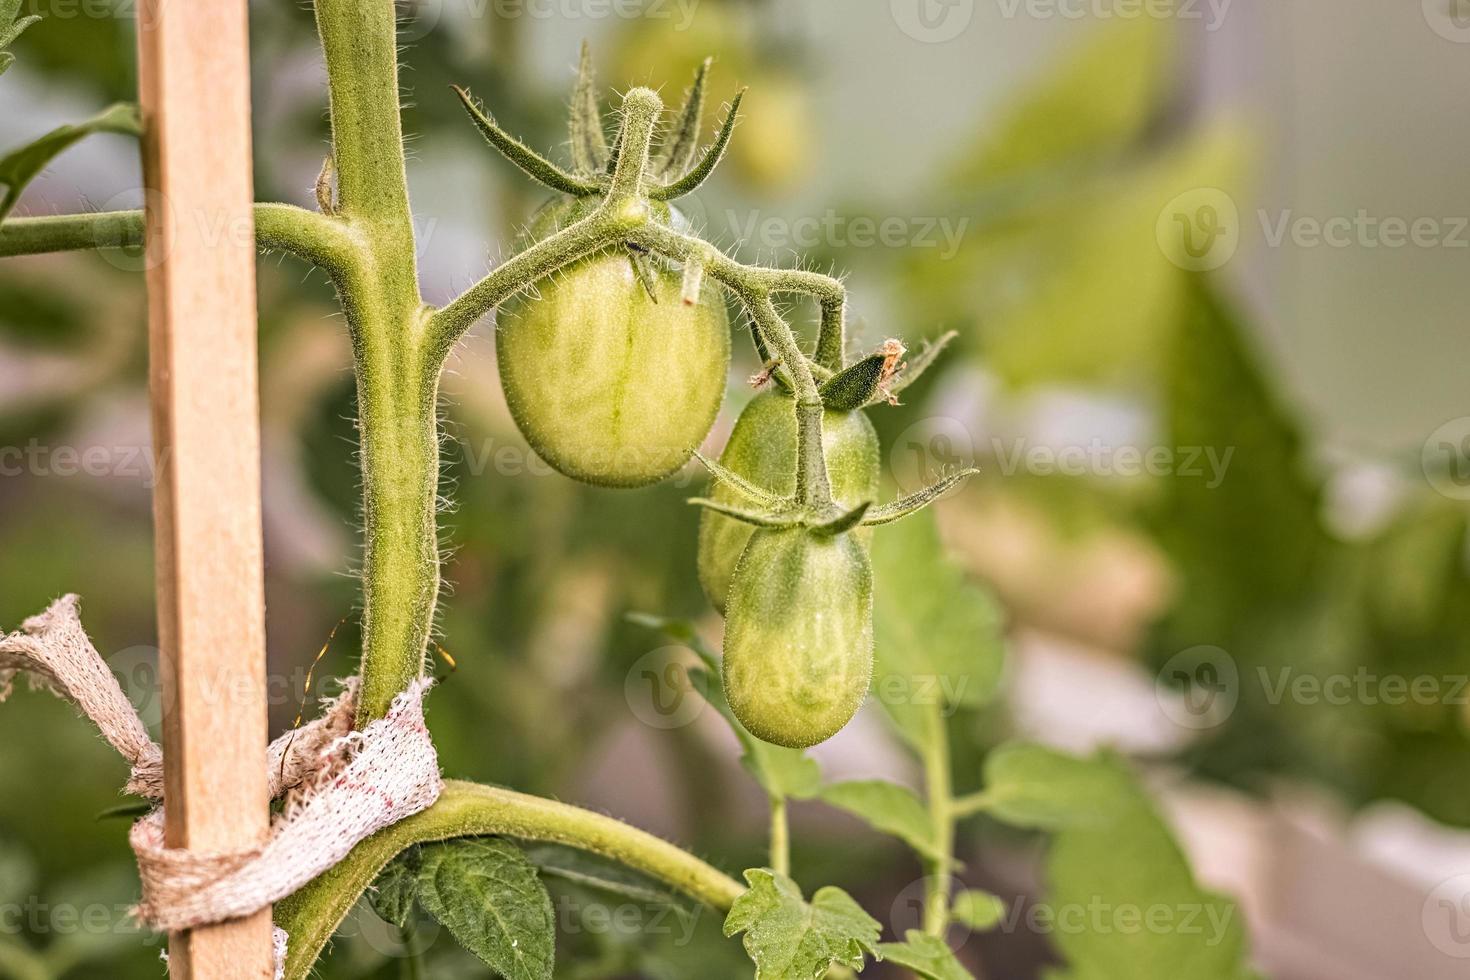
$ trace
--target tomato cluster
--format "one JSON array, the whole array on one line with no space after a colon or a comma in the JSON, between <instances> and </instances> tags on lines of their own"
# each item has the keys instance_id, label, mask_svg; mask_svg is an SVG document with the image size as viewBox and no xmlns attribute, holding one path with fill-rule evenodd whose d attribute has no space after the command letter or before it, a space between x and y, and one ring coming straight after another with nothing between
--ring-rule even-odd
<instances>
[{"instance_id":1,"label":"tomato cluster","mask_svg":"<svg viewBox=\"0 0 1470 980\"><path fill-rule=\"evenodd\" d=\"M586 237L556 268L502 304L496 334L499 369L511 413L534 452L567 476L605 487L638 487L666 478L686 464L710 431L722 402L730 358L730 326L714 280L733 287L754 317L752 335L773 387L746 404L718 463L703 458L716 477L699 533L698 576L711 602L726 618L722 682L739 722L761 739L791 747L808 747L829 738L849 722L866 696L873 668L872 577L868 527L900 518L936 498L952 481L885 506L876 506L881 448L864 408L893 396L924 367L923 358L898 378L904 347L895 340L854 363L843 363L841 284L821 276L802 281L824 299L822 333L815 358L804 353L768 298L775 289L792 289L789 273L737 265L691 234L667 201L698 186L718 163L732 131L738 96L714 145L695 161L705 69L654 161L646 115L636 178L629 182L623 131L608 152L585 57L570 126L576 170L569 173L515 141L461 94L468 110L492 144L530 175L564 194L540 210L520 244L529 253L546 253L589 228L612 228L604 237ZM596 225L602 214L634 215L616 225ZM650 115L659 109L653 92L640 92Z\"/></svg>"}]
</instances>

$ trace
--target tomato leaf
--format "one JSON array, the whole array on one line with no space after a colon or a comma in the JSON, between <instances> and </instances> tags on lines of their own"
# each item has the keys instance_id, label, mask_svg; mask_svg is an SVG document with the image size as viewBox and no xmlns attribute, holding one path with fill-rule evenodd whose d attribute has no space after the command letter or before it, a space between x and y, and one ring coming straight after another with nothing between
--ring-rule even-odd
<instances>
[{"instance_id":1,"label":"tomato leaf","mask_svg":"<svg viewBox=\"0 0 1470 980\"><path fill-rule=\"evenodd\" d=\"M718 711L735 733L743 748L742 765L772 799L806 799L816 795L821 781L819 765L801 750L786 748L755 738L734 716L722 689L719 660L699 636L692 623L639 613L629 614L629 620L659 632L692 650L704 664L704 669L690 670L689 676L694 688Z\"/></svg>"},{"instance_id":2,"label":"tomato leaf","mask_svg":"<svg viewBox=\"0 0 1470 980\"><path fill-rule=\"evenodd\" d=\"M934 859L948 860L933 840L933 823L927 808L912 791L898 784L881 780L860 780L835 783L822 788L818 796L823 802L855 815L880 832L899 838L923 856Z\"/></svg>"},{"instance_id":3,"label":"tomato leaf","mask_svg":"<svg viewBox=\"0 0 1470 980\"><path fill-rule=\"evenodd\" d=\"M1105 761L1081 758L1029 743L1010 743L993 750L985 762L985 812L1014 826L1054 831L1079 824L1101 825L1115 819L1119 811L1136 800L1127 774L1118 766Z\"/></svg>"},{"instance_id":4,"label":"tomato leaf","mask_svg":"<svg viewBox=\"0 0 1470 980\"><path fill-rule=\"evenodd\" d=\"M882 928L844 890L830 886L819 889L808 904L792 879L767 869L749 869L744 876L751 887L733 903L723 928L727 937L744 931L743 945L757 968L755 980L818 980L834 965L845 966L854 971L862 971L867 953L881 958L876 945Z\"/></svg>"},{"instance_id":5,"label":"tomato leaf","mask_svg":"<svg viewBox=\"0 0 1470 980\"><path fill-rule=\"evenodd\" d=\"M532 863L513 843L495 838L462 838L423 848L417 882L419 901L461 944L508 980L549 980L553 973L555 941L554 915L551 900Z\"/></svg>"},{"instance_id":6,"label":"tomato leaf","mask_svg":"<svg viewBox=\"0 0 1470 980\"><path fill-rule=\"evenodd\" d=\"M926 980L973 980L973 975L959 963L951 949L941 938L927 934L919 930L908 930L903 943L883 943L878 947L884 959L912 971Z\"/></svg>"},{"instance_id":7,"label":"tomato leaf","mask_svg":"<svg viewBox=\"0 0 1470 980\"><path fill-rule=\"evenodd\" d=\"M550 843L522 844L523 852L544 878L553 877L587 888L650 905L668 906L685 913L692 913L698 908L694 900L637 871L577 848Z\"/></svg>"},{"instance_id":8,"label":"tomato leaf","mask_svg":"<svg viewBox=\"0 0 1470 980\"><path fill-rule=\"evenodd\" d=\"M936 704L947 708L983 706L993 698L999 683L1004 657L1001 610L987 591L968 582L962 571L945 557L932 516L925 513L874 536L873 555L875 586L875 663L874 693L907 739L917 747L926 744L924 716Z\"/></svg>"},{"instance_id":9,"label":"tomato leaf","mask_svg":"<svg viewBox=\"0 0 1470 980\"><path fill-rule=\"evenodd\" d=\"M418 890L419 860L418 849L412 848L401 854L384 868L367 894L368 900L374 912L385 921L402 929L407 925L417 899Z\"/></svg>"},{"instance_id":10,"label":"tomato leaf","mask_svg":"<svg viewBox=\"0 0 1470 980\"><path fill-rule=\"evenodd\" d=\"M108 132L137 136L142 134L141 118L136 105L117 103L82 123L58 127L35 141L12 151L0 159L0 181L7 189L4 198L0 200L0 220L4 220L17 202L23 189L52 159L79 140L92 133Z\"/></svg>"},{"instance_id":11,"label":"tomato leaf","mask_svg":"<svg viewBox=\"0 0 1470 980\"><path fill-rule=\"evenodd\" d=\"M961 892L955 896L951 908L951 914L954 919L976 930L989 930L1002 921L1006 911L1004 901L997 896L985 891L970 889Z\"/></svg>"},{"instance_id":12,"label":"tomato leaf","mask_svg":"<svg viewBox=\"0 0 1470 980\"><path fill-rule=\"evenodd\" d=\"M41 19L38 14L25 17L18 17L23 0L0 0L0 75L4 73L15 61L15 57L4 50L10 46L28 27Z\"/></svg>"},{"instance_id":13,"label":"tomato leaf","mask_svg":"<svg viewBox=\"0 0 1470 980\"><path fill-rule=\"evenodd\" d=\"M1134 980L1243 980L1253 976L1247 964L1247 946L1242 919L1234 902L1198 887L1185 857L1147 795L1120 757L1107 753L1080 759L1034 745L1012 745L996 750L986 767L991 815L1020 826L1050 828L1054 833L1047 860L1047 900L1037 910L1055 925L1050 931L1069 967L1057 980L1098 980L1122 976Z\"/></svg>"}]
</instances>

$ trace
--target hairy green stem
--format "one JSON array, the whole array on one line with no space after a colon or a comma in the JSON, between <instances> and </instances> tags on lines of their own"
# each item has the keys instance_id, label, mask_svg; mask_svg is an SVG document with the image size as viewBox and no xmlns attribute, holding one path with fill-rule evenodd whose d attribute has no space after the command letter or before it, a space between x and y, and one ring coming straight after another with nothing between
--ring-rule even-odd
<instances>
[{"instance_id":1,"label":"hairy green stem","mask_svg":"<svg viewBox=\"0 0 1470 980\"><path fill-rule=\"evenodd\" d=\"M316 19L327 68L333 156L337 178L336 212L362 239L361 276L342 297L355 348L364 519L362 687L357 721L360 727L386 713L394 697L420 674L438 600L441 569L437 535L438 447L436 404L442 358L428 330L428 312L420 299L399 112L398 69L393 5L355 0L316 0Z\"/></svg>"},{"instance_id":2,"label":"hairy green stem","mask_svg":"<svg viewBox=\"0 0 1470 980\"><path fill-rule=\"evenodd\" d=\"M821 322L815 352L815 360L823 368L834 372L842 369L845 350L845 297L840 295L834 298L830 297L821 300Z\"/></svg>"},{"instance_id":3,"label":"hairy green stem","mask_svg":"<svg viewBox=\"0 0 1470 980\"><path fill-rule=\"evenodd\" d=\"M765 339L788 370L794 387L797 428L797 463L796 486L797 499L802 505L828 511L835 508L822 445L823 405L808 361L798 346L790 328L780 316L767 293L753 292L745 295L746 303Z\"/></svg>"},{"instance_id":4,"label":"hairy green stem","mask_svg":"<svg viewBox=\"0 0 1470 980\"><path fill-rule=\"evenodd\" d=\"M275 922L290 935L285 975L288 980L304 979L335 929L389 861L414 844L471 836L496 835L524 840L565 844L604 856L654 877L716 910L724 912L745 889L743 885L672 844L612 818L569 805L500 788L448 780L438 801L430 808L360 842L345 859L275 907Z\"/></svg>"},{"instance_id":5,"label":"hairy green stem","mask_svg":"<svg viewBox=\"0 0 1470 980\"><path fill-rule=\"evenodd\" d=\"M942 937L949 923L952 877L951 864L955 833L951 763L948 733L942 706L936 703L925 713L926 737L923 758L929 812L932 820L932 833L937 857L926 859L927 891L924 913L924 928L929 934Z\"/></svg>"},{"instance_id":6,"label":"hairy green stem","mask_svg":"<svg viewBox=\"0 0 1470 980\"><path fill-rule=\"evenodd\" d=\"M143 245L143 211L133 210L33 217L11 217L0 224L0 257L139 246ZM358 244L351 230L343 223L293 205L277 203L261 203L254 206L254 234L260 248L293 254L325 269L337 279L350 276L356 264Z\"/></svg>"},{"instance_id":7,"label":"hairy green stem","mask_svg":"<svg viewBox=\"0 0 1470 980\"><path fill-rule=\"evenodd\" d=\"M771 868L780 874L790 876L790 841L788 803L784 797L772 796L770 800L770 822L769 859Z\"/></svg>"}]
</instances>

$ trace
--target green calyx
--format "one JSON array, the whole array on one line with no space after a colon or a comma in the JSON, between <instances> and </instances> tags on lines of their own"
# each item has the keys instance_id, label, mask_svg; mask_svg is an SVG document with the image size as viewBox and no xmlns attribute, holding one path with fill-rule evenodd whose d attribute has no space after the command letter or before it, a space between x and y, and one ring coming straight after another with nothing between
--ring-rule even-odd
<instances>
[{"instance_id":1,"label":"green calyx","mask_svg":"<svg viewBox=\"0 0 1470 980\"><path fill-rule=\"evenodd\" d=\"M598 102L589 45L583 43L578 76L572 95L569 124L573 169L567 170L510 135L461 88L454 87L468 114L491 145L529 176L552 190L578 197L604 196L611 190L619 161L625 153L627 117L626 108L611 150L607 141L603 115ZM656 133L658 149L649 155L643 176L648 182L642 191L650 201L669 201L688 194L700 187L716 169L728 148L744 90L734 97L714 143L698 154L698 139L703 119L707 74L712 60L706 59L697 72L683 105L668 125Z\"/></svg>"}]
</instances>

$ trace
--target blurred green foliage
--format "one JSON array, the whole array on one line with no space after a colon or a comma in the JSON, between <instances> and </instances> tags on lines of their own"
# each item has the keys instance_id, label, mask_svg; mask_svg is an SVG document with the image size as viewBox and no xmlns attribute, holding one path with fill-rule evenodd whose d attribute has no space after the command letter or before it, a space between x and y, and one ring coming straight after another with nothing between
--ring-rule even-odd
<instances>
[{"instance_id":1,"label":"blurred green foliage","mask_svg":"<svg viewBox=\"0 0 1470 980\"><path fill-rule=\"evenodd\" d=\"M1171 24L1146 18L1106 25L1060 62L1047 66L930 181L882 207L969 220L957 254L822 245L810 261L856 269L885 305L884 330L916 341L951 326L963 333L954 366L906 391L903 406L872 411L885 445L936 411L935 398L983 369L1011 396L1062 387L1148 405L1161 444L1234 450L1221 486L1166 476L1109 482L1087 477L986 474L943 505L958 529L996 502L1022 500L1060 540L1075 543L1115 532L1154 549L1173 583L1138 640L1112 652L1158 669L1181 651L1208 644L1228 652L1239 674L1239 704L1226 722L1193 740L1179 761L1208 776L1258 791L1282 775L1335 789L1349 803L1399 798L1442 820L1470 827L1468 711L1452 704L1304 704L1270 696L1280 672L1451 677L1470 674L1470 595L1464 506L1423 490L1367 540L1343 541L1323 521L1326 482L1313 434L1223 283L1171 266L1154 239L1159 211L1182 191L1237 182L1251 155L1241 130L1190 118ZM608 768L649 787L682 844L729 869L764 863L762 824L717 742L692 729L654 734L631 721L623 682L651 639L624 614L644 608L692 619L708 615L692 570L697 516L678 482L628 494L590 490L549 474L530 458L474 350L446 387L450 437L444 449L449 592L441 615L443 657L430 718L446 771L573 798ZM325 344L325 377L302 390L262 372L272 477L305 488L299 520L324 528L335 562L288 558L287 529L268 539L271 673L290 681L271 708L277 728L296 716L305 669L339 618L347 616L318 676L352 670L354 582L348 577L357 512L352 392L328 286L274 261L261 265L262 357L284 376L296 348ZM60 357L77 383L0 394L0 446L93 439L136 442L145 423L143 321L137 278L94 256L61 256L0 264L0 354L39 376ZM148 667L153 624L147 475L115 479L32 475L0 480L0 625L9 628L65 590L82 593L91 634L118 670ZM58 701L18 694L0 712L0 783L34 790L0 794L0 902L6 895L128 895L131 870L123 821L96 821L125 777L118 759ZM756 86L735 144L738 201L754 209L813 160L806 48L772 27L763 4L724 0L699 4L692 31L631 19L617 28L608 86L685 85L699 57L716 54L718 84ZM466 83L532 145L558 145L564 92L511 83L536 23L493 16L425 25L438 4L406 10L407 130L421 140L478 142L451 99L429 95ZM938 673L974 669L973 706L948 720L960 785L979 784L982 760L1009 726L1005 706L985 706L998 683L999 649L965 649L964 635L993 629L1002 617L983 590L945 610L938 589L968 590L957 570L937 585L901 574L938 548L921 521L878 546L877 564L896 585L886 601L922 609L946 642ZM707 914L684 930L564 929L558 940L565 977L747 975L739 949ZM132 21L121 16L43 19L19 43L22 71L103 104L134 93ZM1122 881L1163 853L1170 889L1197 895L1159 819L1132 799L1127 832L1069 831L1049 858L1058 902ZM846 834L805 834L797 806L797 880L842 885L870 911L888 904L916 872L897 841L866 849L858 870ZM91 948L44 924L26 933L15 976L105 976L157 977L157 942L127 931ZM260 197L294 196L283 160L325 144L324 93L284 105L256 102L278 129L256 136ZM350 920L322 977L396 977L400 943L365 907ZM294 3L251 7L257 81L313 48L310 9ZM485 240L505 242L537 202L487 162L504 213L486 220ZM1019 625L1048 625L1059 593L1013 597L1003 575L991 575ZM432 977L483 976L474 959L441 939L426 956ZM958 534L954 546L971 565L991 570L984 533ZM1078 942L1061 951L1082 964L1134 953ZM597 900L559 881L552 900L567 892L585 917ZM892 609L879 609L880 637L902 631ZM70 884L94 875L113 882L110 890ZM962 851L993 826L966 827Z\"/></svg>"}]
</instances>

